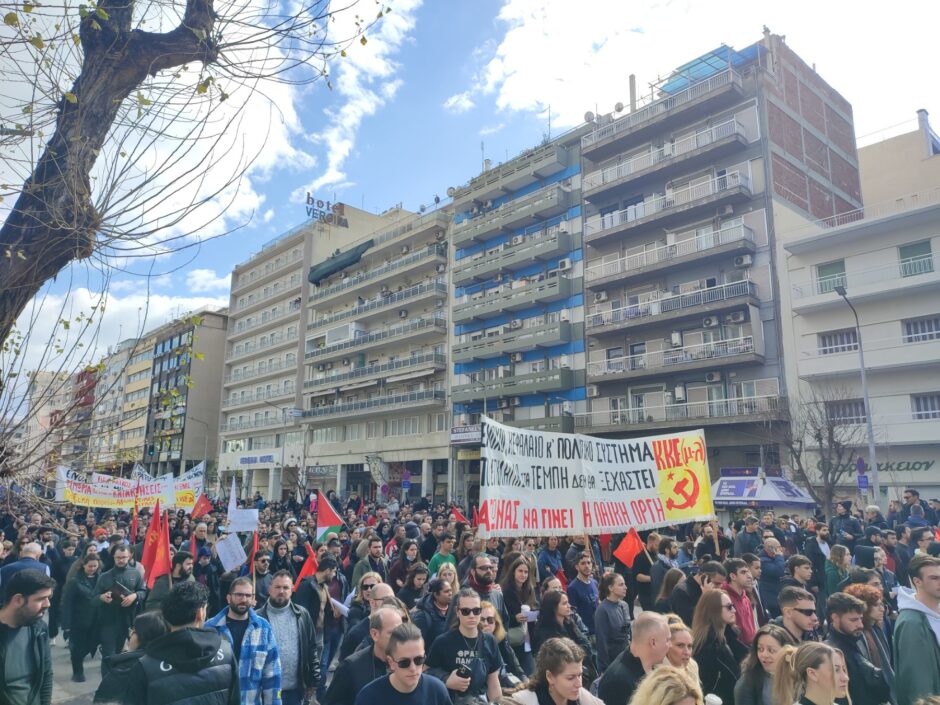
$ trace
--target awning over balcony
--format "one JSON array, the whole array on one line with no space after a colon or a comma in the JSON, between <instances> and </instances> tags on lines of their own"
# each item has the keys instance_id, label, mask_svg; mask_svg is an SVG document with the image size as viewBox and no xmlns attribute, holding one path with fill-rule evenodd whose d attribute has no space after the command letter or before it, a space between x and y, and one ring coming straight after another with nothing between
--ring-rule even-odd
<instances>
[{"instance_id":1,"label":"awning over balcony","mask_svg":"<svg viewBox=\"0 0 940 705\"><path fill-rule=\"evenodd\" d=\"M771 507L790 506L813 506L817 503L802 489L789 480L781 477L736 477L722 477L713 485L712 492L714 505L728 507L741 506Z\"/></svg>"},{"instance_id":2,"label":"awning over balcony","mask_svg":"<svg viewBox=\"0 0 940 705\"><path fill-rule=\"evenodd\" d=\"M683 90L693 83L706 79L720 71L741 66L751 62L767 51L759 42L738 51L727 45L723 45L675 69L671 75L658 86L658 90L665 94L672 94Z\"/></svg>"},{"instance_id":3,"label":"awning over balcony","mask_svg":"<svg viewBox=\"0 0 940 705\"><path fill-rule=\"evenodd\" d=\"M392 383L411 379L415 379L431 375L435 373L436 369L428 369L389 377L386 380L387 383Z\"/></svg>"}]
</instances>

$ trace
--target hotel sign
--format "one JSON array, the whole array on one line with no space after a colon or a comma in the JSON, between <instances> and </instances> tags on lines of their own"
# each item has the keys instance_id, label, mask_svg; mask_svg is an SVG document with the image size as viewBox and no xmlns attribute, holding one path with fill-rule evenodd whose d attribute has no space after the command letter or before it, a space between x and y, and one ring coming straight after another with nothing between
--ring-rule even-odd
<instances>
[{"instance_id":1,"label":"hotel sign","mask_svg":"<svg viewBox=\"0 0 940 705\"><path fill-rule=\"evenodd\" d=\"M341 203L334 203L320 199L307 192L306 199L306 213L309 218L322 223L345 228L349 228L348 220L345 216L345 206Z\"/></svg>"}]
</instances>

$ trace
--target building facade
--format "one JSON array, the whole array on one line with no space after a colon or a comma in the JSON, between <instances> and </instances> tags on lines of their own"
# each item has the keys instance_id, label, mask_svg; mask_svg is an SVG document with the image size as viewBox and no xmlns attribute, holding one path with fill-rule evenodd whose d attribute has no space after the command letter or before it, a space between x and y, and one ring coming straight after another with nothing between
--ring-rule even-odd
<instances>
[{"instance_id":1,"label":"building facade","mask_svg":"<svg viewBox=\"0 0 940 705\"><path fill-rule=\"evenodd\" d=\"M774 465L780 462L775 443L766 444L754 424L769 424L781 418L787 392L783 366L774 234L777 203L809 219L830 216L857 208L861 202L851 107L775 35L766 33L762 40L738 52L726 46L689 62L655 85L650 99L623 112L598 117L581 140L585 268L585 322L589 411L577 415L577 425L589 434L627 437L676 428L705 427L712 468Z\"/></svg>"},{"instance_id":2,"label":"building facade","mask_svg":"<svg viewBox=\"0 0 940 705\"><path fill-rule=\"evenodd\" d=\"M90 440L89 461L90 466L100 472L116 471L120 472L123 468L125 460L121 451L121 433L125 388L125 372L130 355L137 343L137 339L129 339L121 342L103 358L99 366L99 378L96 387L96 396L92 416L92 432Z\"/></svg>"},{"instance_id":3,"label":"building facade","mask_svg":"<svg viewBox=\"0 0 940 705\"><path fill-rule=\"evenodd\" d=\"M30 381L28 389L28 409L26 421L26 437L21 449L21 463L24 470L32 477L49 479L50 470L54 478L54 470L60 459L62 445L66 435L65 415L72 403L72 384L70 374L39 370L30 373Z\"/></svg>"}]
</instances>

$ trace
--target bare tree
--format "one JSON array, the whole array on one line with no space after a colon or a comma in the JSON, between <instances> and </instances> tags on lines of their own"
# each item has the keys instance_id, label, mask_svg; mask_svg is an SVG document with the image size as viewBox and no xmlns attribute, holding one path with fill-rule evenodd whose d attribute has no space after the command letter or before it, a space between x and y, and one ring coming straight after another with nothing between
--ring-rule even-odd
<instances>
[{"instance_id":1,"label":"bare tree","mask_svg":"<svg viewBox=\"0 0 940 705\"><path fill-rule=\"evenodd\" d=\"M855 459L865 442L865 420L856 399L844 389L831 387L822 388L807 387L808 396L791 399L784 423L776 423L771 427L772 439L788 452L794 476L816 501L828 518L831 512L837 488L855 473Z\"/></svg>"},{"instance_id":2,"label":"bare tree","mask_svg":"<svg viewBox=\"0 0 940 705\"><path fill-rule=\"evenodd\" d=\"M4 95L0 96L0 139L5 175L21 187L0 183L0 199L16 197L0 228L0 342L8 340L17 319L44 284L76 259L105 264L137 256L150 256L193 245L190 236L220 215L217 210L196 211L216 197L234 199L235 187L264 145L247 148L242 136L259 125L243 125L247 102L276 85L329 81L328 61L343 55L355 40L365 45L367 30L388 11L384 6L363 1L362 17L354 6L321 0L99 0L99 4L0 1L0 64L4 73ZM228 160L220 173L215 166L223 157Z\"/></svg>"}]
</instances>

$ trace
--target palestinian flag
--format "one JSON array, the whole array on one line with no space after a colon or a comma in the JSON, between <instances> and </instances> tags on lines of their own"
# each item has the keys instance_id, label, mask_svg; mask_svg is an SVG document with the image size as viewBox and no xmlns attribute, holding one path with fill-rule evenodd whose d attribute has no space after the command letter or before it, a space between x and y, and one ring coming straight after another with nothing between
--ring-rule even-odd
<instances>
[{"instance_id":1,"label":"palestinian flag","mask_svg":"<svg viewBox=\"0 0 940 705\"><path fill-rule=\"evenodd\" d=\"M338 534L345 525L343 520L319 489L317 492L317 542L323 542L326 534L332 532Z\"/></svg>"}]
</instances>

